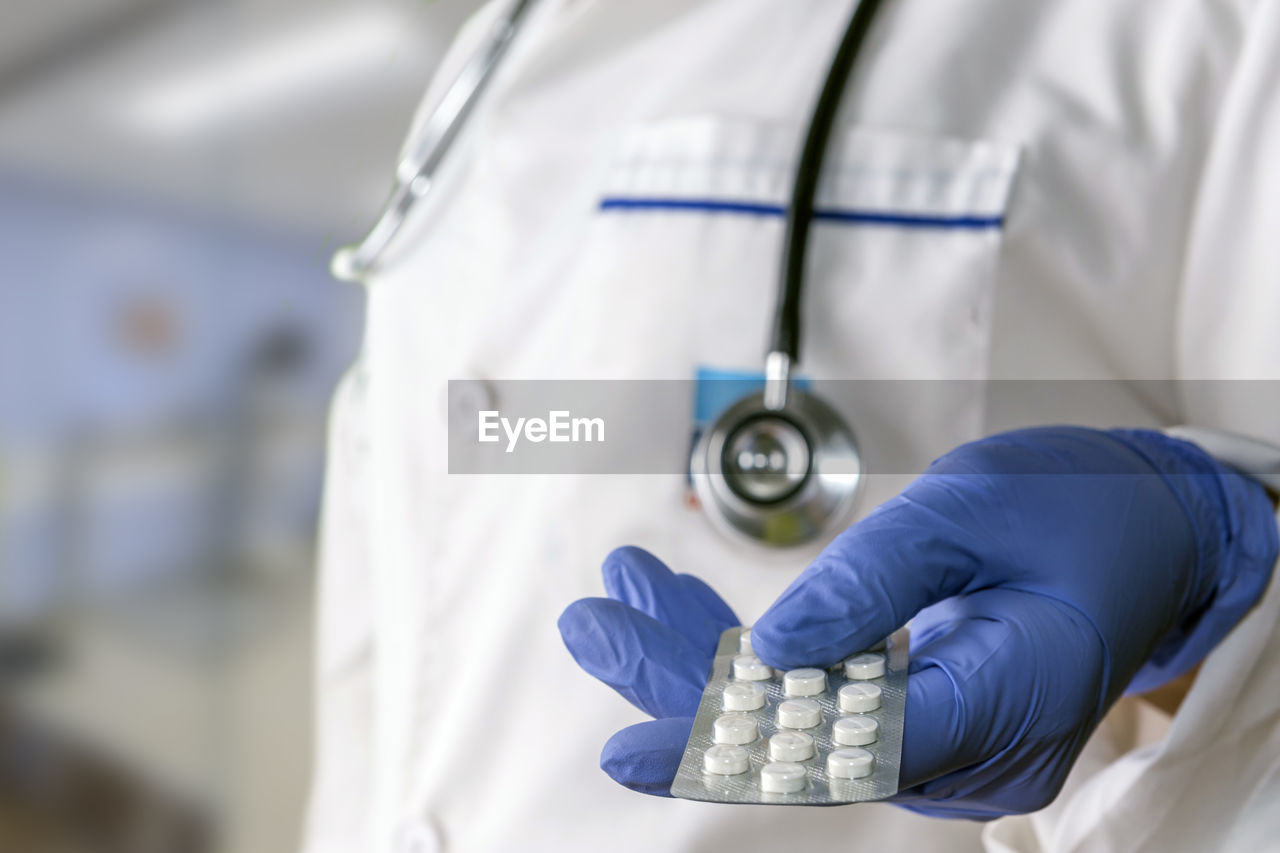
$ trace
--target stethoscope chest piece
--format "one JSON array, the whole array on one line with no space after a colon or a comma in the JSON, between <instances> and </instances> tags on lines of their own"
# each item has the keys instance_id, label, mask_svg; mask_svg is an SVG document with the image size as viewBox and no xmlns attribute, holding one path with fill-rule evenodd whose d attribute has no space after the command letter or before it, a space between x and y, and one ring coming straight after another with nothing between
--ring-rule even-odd
<instances>
[{"instance_id":1,"label":"stethoscope chest piece","mask_svg":"<svg viewBox=\"0 0 1280 853\"><path fill-rule=\"evenodd\" d=\"M841 415L818 397L792 387L784 408L774 410L765 405L764 393L749 395L730 407L700 436L692 451L690 469L693 486L703 508L717 525L752 542L778 547L798 546L815 539L849 519L862 485L863 469L856 439Z\"/></svg>"}]
</instances>

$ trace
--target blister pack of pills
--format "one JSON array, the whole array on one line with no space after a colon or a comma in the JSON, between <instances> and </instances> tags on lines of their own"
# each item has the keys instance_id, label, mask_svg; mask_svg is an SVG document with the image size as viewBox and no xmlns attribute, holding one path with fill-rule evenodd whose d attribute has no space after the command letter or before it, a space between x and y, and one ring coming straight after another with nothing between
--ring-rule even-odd
<instances>
[{"instance_id":1,"label":"blister pack of pills","mask_svg":"<svg viewBox=\"0 0 1280 853\"><path fill-rule=\"evenodd\" d=\"M905 627L871 650L853 655L832 668L802 668L783 672L772 669L752 654L749 629L731 628L722 634L709 678L671 792L674 797L712 802L757 804L826 805L880 800L897 792L906 696L909 636Z\"/></svg>"}]
</instances>

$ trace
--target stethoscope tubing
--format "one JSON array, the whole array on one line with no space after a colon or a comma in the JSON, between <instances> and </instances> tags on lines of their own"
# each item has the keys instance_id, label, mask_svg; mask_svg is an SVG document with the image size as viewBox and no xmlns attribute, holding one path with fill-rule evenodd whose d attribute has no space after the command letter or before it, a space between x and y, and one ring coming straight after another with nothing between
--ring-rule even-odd
<instances>
[{"instance_id":1,"label":"stethoscope tubing","mask_svg":"<svg viewBox=\"0 0 1280 853\"><path fill-rule=\"evenodd\" d=\"M436 171L455 143L475 106L489 83L518 32L527 13L537 0L515 0L507 13L496 22L488 39L464 66L406 149L396 166L394 187L375 224L360 243L339 251L335 256L331 269L336 278L346 281L361 281L373 267L402 228L411 210L429 194Z\"/></svg>"},{"instance_id":2,"label":"stethoscope tubing","mask_svg":"<svg viewBox=\"0 0 1280 853\"><path fill-rule=\"evenodd\" d=\"M841 101L882 0L859 0L834 55L815 104L799 160L787 214L782 265L770 343L765 360L765 391L742 399L718 418L691 456L690 472L707 512L717 525L767 545L800 545L828 531L851 511L862 483L862 463L854 434L839 413L819 398L791 390L791 371L801 355L801 306L807 247L817 189ZM363 280L401 230L411 211L431 190L436 171L453 146L535 0L515 0L478 52L468 61L397 163L394 188L376 223L361 243L336 253L332 266L334 275L341 280ZM780 501L751 500L734 493L721 469L718 447L751 424L766 432L769 423L798 419L810 427L803 432L807 463L819 465L796 491ZM834 465L841 471L821 471L821 464Z\"/></svg>"}]
</instances>

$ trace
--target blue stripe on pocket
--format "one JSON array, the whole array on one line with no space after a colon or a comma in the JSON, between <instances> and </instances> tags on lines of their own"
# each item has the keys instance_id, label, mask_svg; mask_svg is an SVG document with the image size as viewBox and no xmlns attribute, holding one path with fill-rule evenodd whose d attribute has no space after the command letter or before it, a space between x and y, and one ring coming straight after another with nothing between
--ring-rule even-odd
<instances>
[{"instance_id":1,"label":"blue stripe on pocket","mask_svg":"<svg viewBox=\"0 0 1280 853\"><path fill-rule=\"evenodd\" d=\"M1003 215L929 215L849 209L816 209L814 215L815 220L842 224L927 229L985 230L1002 228L1004 223ZM765 203L711 199L658 198L647 197L606 197L599 202L599 211L657 211L744 215L770 217L785 217L787 210L785 206Z\"/></svg>"}]
</instances>

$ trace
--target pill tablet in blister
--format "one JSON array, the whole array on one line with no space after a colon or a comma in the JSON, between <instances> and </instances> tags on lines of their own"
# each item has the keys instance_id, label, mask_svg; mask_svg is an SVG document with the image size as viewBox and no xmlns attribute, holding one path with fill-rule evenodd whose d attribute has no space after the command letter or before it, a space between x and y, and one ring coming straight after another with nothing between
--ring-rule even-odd
<instances>
[{"instance_id":1,"label":"pill tablet in blister","mask_svg":"<svg viewBox=\"0 0 1280 853\"><path fill-rule=\"evenodd\" d=\"M804 765L788 762L774 762L764 766L761 771L760 783L762 791L768 793L795 793L804 789L806 781L806 771Z\"/></svg>"},{"instance_id":2,"label":"pill tablet in blister","mask_svg":"<svg viewBox=\"0 0 1280 853\"><path fill-rule=\"evenodd\" d=\"M766 693L764 687L757 682L731 682L725 686L722 696L724 711L749 711L761 709L765 705Z\"/></svg>"},{"instance_id":3,"label":"pill tablet in blister","mask_svg":"<svg viewBox=\"0 0 1280 853\"><path fill-rule=\"evenodd\" d=\"M814 756L814 739L810 735L796 731L782 731L773 735L769 740L769 755L771 760L785 762L797 762L806 760Z\"/></svg>"},{"instance_id":4,"label":"pill tablet in blister","mask_svg":"<svg viewBox=\"0 0 1280 853\"><path fill-rule=\"evenodd\" d=\"M876 653L863 653L845 660L844 667L846 677L852 680L867 680L882 677L886 673L885 659L884 655Z\"/></svg>"},{"instance_id":5,"label":"pill tablet in blister","mask_svg":"<svg viewBox=\"0 0 1280 853\"><path fill-rule=\"evenodd\" d=\"M704 754L704 771L716 775L729 776L744 774L749 768L749 763L747 750L740 746L722 744L709 747Z\"/></svg>"},{"instance_id":6,"label":"pill tablet in blister","mask_svg":"<svg viewBox=\"0 0 1280 853\"><path fill-rule=\"evenodd\" d=\"M827 774L834 779L853 779L864 778L872 773L874 766L874 757L872 753L864 749L858 748L842 748L831 751L827 760Z\"/></svg>"},{"instance_id":7,"label":"pill tablet in blister","mask_svg":"<svg viewBox=\"0 0 1280 853\"><path fill-rule=\"evenodd\" d=\"M743 714L725 714L715 720L713 726L713 739L715 743L720 744L740 745L754 742L758 736L758 724L754 718Z\"/></svg>"},{"instance_id":8,"label":"pill tablet in blister","mask_svg":"<svg viewBox=\"0 0 1280 853\"><path fill-rule=\"evenodd\" d=\"M863 713L878 710L881 706L882 689L877 685L870 683L856 682L842 686L838 692L838 704L841 711L847 713Z\"/></svg>"},{"instance_id":9,"label":"pill tablet in blister","mask_svg":"<svg viewBox=\"0 0 1280 853\"><path fill-rule=\"evenodd\" d=\"M739 636L739 653L743 655L754 655L751 639L751 629L745 629Z\"/></svg>"},{"instance_id":10,"label":"pill tablet in blister","mask_svg":"<svg viewBox=\"0 0 1280 853\"><path fill-rule=\"evenodd\" d=\"M770 679L773 673L771 668L757 657L753 655L741 655L733 659L733 674L735 678L747 681L761 681Z\"/></svg>"},{"instance_id":11,"label":"pill tablet in blister","mask_svg":"<svg viewBox=\"0 0 1280 853\"><path fill-rule=\"evenodd\" d=\"M721 632L694 721L670 790L672 796L703 802L813 806L884 800L899 790L901 755L909 665L909 634L905 628L891 637L882 651L866 644L840 658L812 663L796 661L793 668L771 668L772 659L754 653L754 634L744 641L745 625ZM852 670L859 678L845 677L846 663Z\"/></svg>"},{"instance_id":12,"label":"pill tablet in blister","mask_svg":"<svg viewBox=\"0 0 1280 853\"><path fill-rule=\"evenodd\" d=\"M826 675L824 671L816 668L801 668L786 672L784 676L784 694L790 697L804 697L821 695L826 689Z\"/></svg>"},{"instance_id":13,"label":"pill tablet in blister","mask_svg":"<svg viewBox=\"0 0 1280 853\"><path fill-rule=\"evenodd\" d=\"M832 742L845 746L861 746L875 742L878 737L878 723L873 717L860 715L851 715L836 720L832 727Z\"/></svg>"},{"instance_id":14,"label":"pill tablet in blister","mask_svg":"<svg viewBox=\"0 0 1280 853\"><path fill-rule=\"evenodd\" d=\"M782 728L797 729L807 729L818 725L821 721L822 712L820 704L814 699L789 699L782 702L777 706L777 725Z\"/></svg>"}]
</instances>

